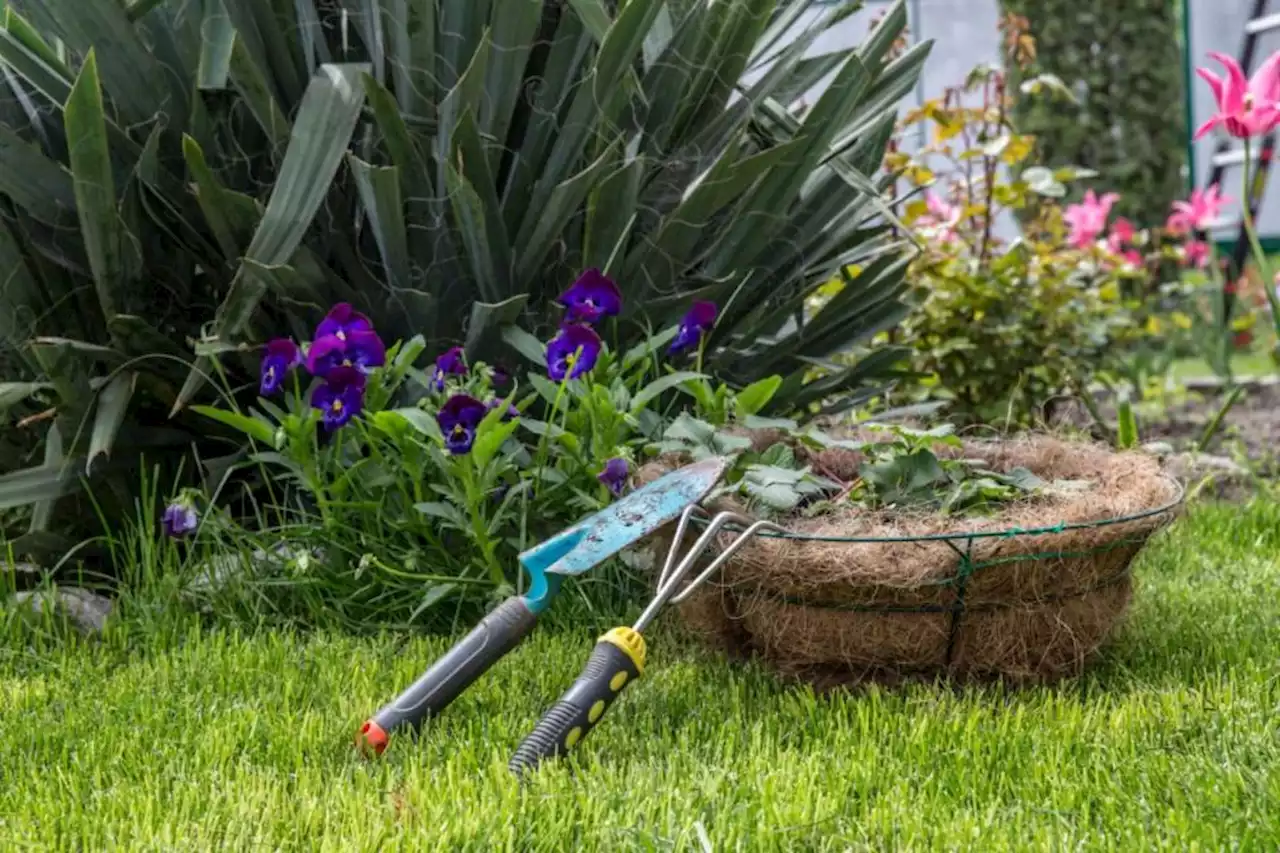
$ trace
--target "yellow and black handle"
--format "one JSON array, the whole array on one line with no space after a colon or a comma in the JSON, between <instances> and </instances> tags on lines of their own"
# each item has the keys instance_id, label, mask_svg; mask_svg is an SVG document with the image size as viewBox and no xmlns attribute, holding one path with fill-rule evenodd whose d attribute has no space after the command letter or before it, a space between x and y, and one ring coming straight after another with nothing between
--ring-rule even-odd
<instances>
[{"instance_id":1,"label":"yellow and black handle","mask_svg":"<svg viewBox=\"0 0 1280 853\"><path fill-rule=\"evenodd\" d=\"M611 629L599 639L583 672L561 699L544 715L535 728L520 745L509 762L509 769L517 775L535 768L542 760L563 755L573 748L596 726L624 688L642 674L645 661L645 641L639 633L627 626Z\"/></svg>"}]
</instances>

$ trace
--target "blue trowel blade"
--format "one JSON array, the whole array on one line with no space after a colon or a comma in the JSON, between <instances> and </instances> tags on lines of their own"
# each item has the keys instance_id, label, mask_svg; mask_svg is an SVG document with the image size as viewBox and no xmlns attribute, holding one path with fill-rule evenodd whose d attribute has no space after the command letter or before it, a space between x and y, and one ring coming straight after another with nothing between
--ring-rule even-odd
<instances>
[{"instance_id":1,"label":"blue trowel blade","mask_svg":"<svg viewBox=\"0 0 1280 853\"><path fill-rule=\"evenodd\" d=\"M543 571L563 575L578 575L604 561L680 516L686 507L700 502L714 487L723 475L728 463L725 458L713 457L670 472L548 540L522 553L519 557L521 563L533 576Z\"/></svg>"}]
</instances>

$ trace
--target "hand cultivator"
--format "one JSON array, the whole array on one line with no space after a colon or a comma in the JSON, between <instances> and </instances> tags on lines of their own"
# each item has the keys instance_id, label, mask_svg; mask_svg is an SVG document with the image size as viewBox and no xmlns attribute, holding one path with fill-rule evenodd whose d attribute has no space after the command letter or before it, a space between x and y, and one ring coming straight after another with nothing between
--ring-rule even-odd
<instances>
[{"instance_id":1,"label":"hand cultivator","mask_svg":"<svg viewBox=\"0 0 1280 853\"><path fill-rule=\"evenodd\" d=\"M775 525L727 513L717 513L683 557L678 557L693 515L706 515L699 505L720 480L729 461L716 457L673 471L518 556L531 581L528 593L505 600L414 683L365 723L358 738L361 745L375 754L382 754L392 734L402 729L419 730L424 721L439 713L492 665L528 635L561 588L564 577L580 575L671 522L679 521L652 600L632 626L614 628L600 637L581 675L519 746L509 764L512 772L521 772L575 747L599 722L624 688L644 672L646 649L643 632L667 603L679 603L720 568L724 561L761 528L778 529ZM726 524L734 523L740 532L686 585L683 581Z\"/></svg>"}]
</instances>

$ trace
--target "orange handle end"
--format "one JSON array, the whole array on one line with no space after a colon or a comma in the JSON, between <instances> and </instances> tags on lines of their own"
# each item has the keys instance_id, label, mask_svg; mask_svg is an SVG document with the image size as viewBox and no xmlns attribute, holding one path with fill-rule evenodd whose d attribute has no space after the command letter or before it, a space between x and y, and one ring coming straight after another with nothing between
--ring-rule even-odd
<instances>
[{"instance_id":1,"label":"orange handle end","mask_svg":"<svg viewBox=\"0 0 1280 853\"><path fill-rule=\"evenodd\" d=\"M364 723L357 738L357 745L367 756L370 752L375 756L380 756L386 749L388 742L388 736L384 729L375 722L371 720Z\"/></svg>"}]
</instances>

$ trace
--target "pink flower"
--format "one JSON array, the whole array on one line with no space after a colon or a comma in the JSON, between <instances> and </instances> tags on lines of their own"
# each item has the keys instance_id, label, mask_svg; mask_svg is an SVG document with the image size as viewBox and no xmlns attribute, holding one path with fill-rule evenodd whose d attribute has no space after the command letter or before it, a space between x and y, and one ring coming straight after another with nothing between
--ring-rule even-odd
<instances>
[{"instance_id":1,"label":"pink flower","mask_svg":"<svg viewBox=\"0 0 1280 853\"><path fill-rule=\"evenodd\" d=\"M1172 211L1166 222L1166 229L1170 232L1176 234L1207 231L1219 216L1223 207L1234 200L1223 195L1216 184L1203 191L1195 189L1188 200L1172 202Z\"/></svg>"},{"instance_id":2,"label":"pink flower","mask_svg":"<svg viewBox=\"0 0 1280 853\"><path fill-rule=\"evenodd\" d=\"M1182 260L1185 266L1203 268L1209 262L1210 252L1208 242L1192 240L1186 242L1182 248Z\"/></svg>"},{"instance_id":3,"label":"pink flower","mask_svg":"<svg viewBox=\"0 0 1280 853\"><path fill-rule=\"evenodd\" d=\"M1140 268L1144 266L1144 260L1140 252L1135 249L1130 249L1119 254L1126 266L1134 268Z\"/></svg>"},{"instance_id":4,"label":"pink flower","mask_svg":"<svg viewBox=\"0 0 1280 853\"><path fill-rule=\"evenodd\" d=\"M926 192L925 197L927 212L917 219L917 225L937 236L944 242L949 242L957 239L954 229L960 218L960 209L934 194Z\"/></svg>"},{"instance_id":5,"label":"pink flower","mask_svg":"<svg viewBox=\"0 0 1280 853\"><path fill-rule=\"evenodd\" d=\"M1106 193L1101 198L1097 197L1093 190L1088 190L1082 203L1067 206L1062 216L1069 228L1069 244L1075 248L1085 248L1094 242L1106 228L1106 221L1115 202L1119 200L1119 195L1115 193Z\"/></svg>"},{"instance_id":6,"label":"pink flower","mask_svg":"<svg viewBox=\"0 0 1280 853\"><path fill-rule=\"evenodd\" d=\"M1248 80L1235 58L1216 52L1210 52L1208 56L1223 66L1226 71L1226 78L1221 77L1206 68L1196 68L1197 74L1210 85L1219 111L1196 130L1193 139L1198 140L1219 124L1224 125L1230 135L1237 138L1245 138L1262 135L1280 124L1280 51L1273 53Z\"/></svg>"},{"instance_id":7,"label":"pink flower","mask_svg":"<svg viewBox=\"0 0 1280 853\"><path fill-rule=\"evenodd\" d=\"M1107 241L1108 249L1115 254L1122 254L1124 246L1131 244L1136 236L1136 230L1130 221L1124 218L1118 218L1113 224Z\"/></svg>"}]
</instances>

